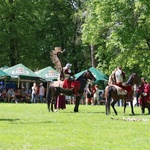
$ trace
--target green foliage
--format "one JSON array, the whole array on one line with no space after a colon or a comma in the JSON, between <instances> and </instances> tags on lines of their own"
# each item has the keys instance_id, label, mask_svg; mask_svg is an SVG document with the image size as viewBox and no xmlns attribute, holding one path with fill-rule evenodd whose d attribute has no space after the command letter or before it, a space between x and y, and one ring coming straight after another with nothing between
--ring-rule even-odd
<instances>
[{"instance_id":1,"label":"green foliage","mask_svg":"<svg viewBox=\"0 0 150 150\"><path fill-rule=\"evenodd\" d=\"M113 1L109 0L98 1L100 0L94 0L92 1L87 1L85 8L87 13L86 15L84 25L83 23L82 38L83 42L87 44L94 44L97 46L96 57L98 61L98 67L106 73L109 74L119 65L123 67L127 74L131 74L131 72L137 72L141 76L145 76L150 82L149 69L150 63L149 59L150 55L150 23L149 4L145 1L136 1L124 0L126 1L118 0Z\"/></svg>"},{"instance_id":2,"label":"green foliage","mask_svg":"<svg viewBox=\"0 0 150 150\"><path fill-rule=\"evenodd\" d=\"M64 0L32 0L28 1L20 0L0 0L0 55L1 59L0 66L12 66L16 64L21 63L33 70L43 68L49 65L53 67L53 63L50 59L50 51L59 46L67 51L61 55L61 60L64 66L68 62L73 64L73 72L77 73L91 66L91 51L90 47L92 44L95 49L94 53L97 63L95 66L103 72L109 75L116 66L121 65L128 75L132 72L137 72L141 76L145 76L150 81L149 71L150 61L149 63L150 49L150 17L149 8L150 10L149 2L145 0L140 1L128 0L101 0L103 1L95 0L74 0L70 1Z\"/></svg>"},{"instance_id":3,"label":"green foliage","mask_svg":"<svg viewBox=\"0 0 150 150\"><path fill-rule=\"evenodd\" d=\"M22 63L32 69L40 69L49 65L53 67L52 61L50 59L50 51L54 49L54 47L60 47L66 50L65 54L63 55L61 59L64 65L69 62L74 64L73 69L77 72L81 71L89 62L87 54L88 49L82 45L81 38L80 26L81 22L79 16L78 18L77 12L81 6L80 7L80 2L76 1L50 0L35 0L27 1L19 0L11 1L5 0L0 2L0 48L2 60L0 64L2 66L7 65L12 66L18 63ZM72 54L77 56L73 58ZM78 59L82 59L82 61L78 61Z\"/></svg>"}]
</instances>

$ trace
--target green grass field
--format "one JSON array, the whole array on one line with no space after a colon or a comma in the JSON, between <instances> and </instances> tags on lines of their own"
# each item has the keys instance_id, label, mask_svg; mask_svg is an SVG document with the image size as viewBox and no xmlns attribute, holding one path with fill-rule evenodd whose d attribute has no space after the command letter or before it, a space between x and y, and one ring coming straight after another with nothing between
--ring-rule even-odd
<instances>
[{"instance_id":1,"label":"green grass field","mask_svg":"<svg viewBox=\"0 0 150 150\"><path fill-rule=\"evenodd\" d=\"M61 110L57 113L48 112L46 104L12 104L0 103L0 150L144 150L149 149L150 137L150 119L149 121L150 116L146 114L142 115L140 114L141 112L140 107L134 107L136 115L132 116L131 114L130 107L127 107L126 114L123 114L123 107L116 107L118 113L118 117L111 110L111 115L107 116L105 114L105 105L97 106L90 106L80 105L78 114L73 112L74 105L67 105L67 108L65 110ZM140 121L130 121L133 119L140 119ZM146 109L146 113L148 112Z\"/></svg>"}]
</instances>

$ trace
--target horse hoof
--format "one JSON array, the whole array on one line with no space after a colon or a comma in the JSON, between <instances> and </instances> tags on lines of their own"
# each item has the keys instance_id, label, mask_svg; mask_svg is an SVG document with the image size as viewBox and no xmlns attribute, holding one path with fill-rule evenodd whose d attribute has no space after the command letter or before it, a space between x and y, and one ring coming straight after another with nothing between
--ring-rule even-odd
<instances>
[{"instance_id":1,"label":"horse hoof","mask_svg":"<svg viewBox=\"0 0 150 150\"><path fill-rule=\"evenodd\" d=\"M79 111L78 110L74 110L75 113Z\"/></svg>"}]
</instances>

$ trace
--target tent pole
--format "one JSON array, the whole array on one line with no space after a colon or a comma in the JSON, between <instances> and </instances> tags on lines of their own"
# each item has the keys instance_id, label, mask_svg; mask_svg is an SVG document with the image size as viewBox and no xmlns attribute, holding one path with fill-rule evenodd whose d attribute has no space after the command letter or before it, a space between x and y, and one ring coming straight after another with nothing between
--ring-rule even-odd
<instances>
[{"instance_id":1,"label":"tent pole","mask_svg":"<svg viewBox=\"0 0 150 150\"><path fill-rule=\"evenodd\" d=\"M20 77L18 77L18 89L20 85Z\"/></svg>"},{"instance_id":2,"label":"tent pole","mask_svg":"<svg viewBox=\"0 0 150 150\"><path fill-rule=\"evenodd\" d=\"M48 80L47 83L46 95L47 96L49 85L50 82Z\"/></svg>"}]
</instances>

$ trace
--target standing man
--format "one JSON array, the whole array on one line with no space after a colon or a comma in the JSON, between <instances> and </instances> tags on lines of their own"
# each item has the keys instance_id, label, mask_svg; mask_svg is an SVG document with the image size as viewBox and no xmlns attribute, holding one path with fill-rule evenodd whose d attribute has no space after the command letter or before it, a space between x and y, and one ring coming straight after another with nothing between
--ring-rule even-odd
<instances>
[{"instance_id":1,"label":"standing man","mask_svg":"<svg viewBox=\"0 0 150 150\"><path fill-rule=\"evenodd\" d=\"M145 78L142 77L141 80L141 84L139 88L139 92L141 93L140 104L142 112L142 114L145 113L145 107L148 101L149 99L150 101L150 84L147 82L146 82Z\"/></svg>"},{"instance_id":2,"label":"standing man","mask_svg":"<svg viewBox=\"0 0 150 150\"><path fill-rule=\"evenodd\" d=\"M42 104L43 102L43 98L45 94L45 89L42 83L40 83L39 86L39 99Z\"/></svg>"}]
</instances>

